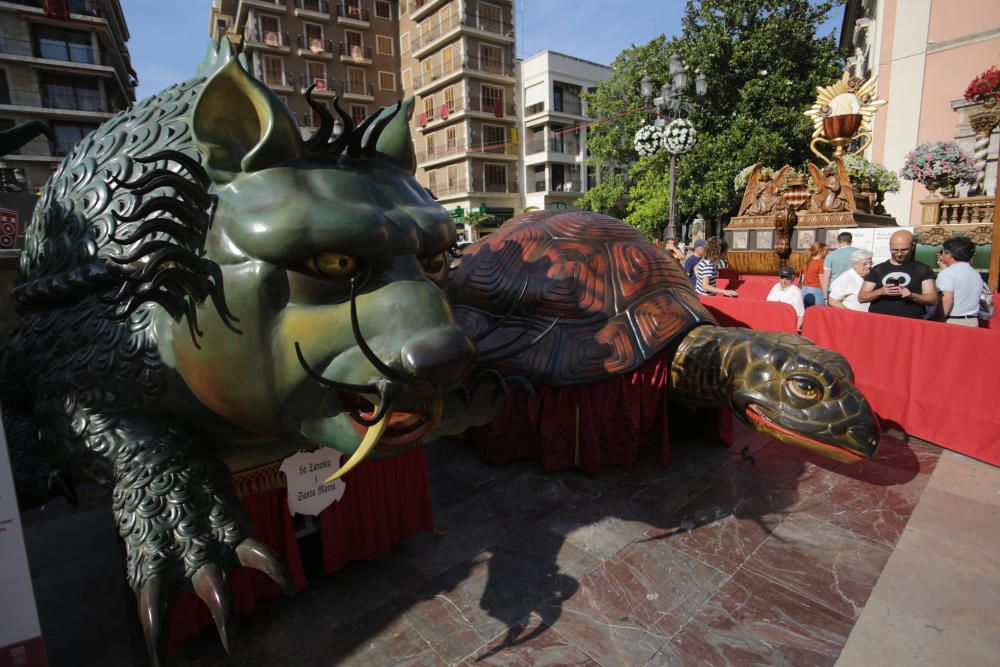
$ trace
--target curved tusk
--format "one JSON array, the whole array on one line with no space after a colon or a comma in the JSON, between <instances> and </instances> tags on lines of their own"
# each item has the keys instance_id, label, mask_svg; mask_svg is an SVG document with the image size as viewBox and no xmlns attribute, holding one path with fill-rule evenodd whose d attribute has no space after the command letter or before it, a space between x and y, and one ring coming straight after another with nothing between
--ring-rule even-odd
<instances>
[{"instance_id":1,"label":"curved tusk","mask_svg":"<svg viewBox=\"0 0 1000 667\"><path fill-rule=\"evenodd\" d=\"M346 474L364 460L380 439L387 428L392 411L387 410L380 420L368 428L362 441L345 465L332 475L323 482L328 484ZM378 406L375 407L377 413Z\"/></svg>"}]
</instances>

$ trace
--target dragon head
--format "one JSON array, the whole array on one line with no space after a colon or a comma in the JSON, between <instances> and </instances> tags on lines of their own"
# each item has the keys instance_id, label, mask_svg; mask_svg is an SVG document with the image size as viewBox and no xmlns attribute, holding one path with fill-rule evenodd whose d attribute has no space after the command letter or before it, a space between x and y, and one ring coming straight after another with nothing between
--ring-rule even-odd
<instances>
[{"instance_id":1,"label":"dragon head","mask_svg":"<svg viewBox=\"0 0 1000 667\"><path fill-rule=\"evenodd\" d=\"M344 471L372 450L388 454L410 445L440 422L443 396L457 388L476 358L475 346L456 324L440 286L447 276L446 250L456 242L456 230L447 213L414 178L415 157L408 126L410 103L376 113L357 127L337 106L346 130L332 138L333 118L324 107L313 105L324 122L310 139L304 140L293 115L278 97L247 73L235 57L218 68L205 83L193 107L190 126L195 145L201 155L213 208L203 250L226 293L213 307L207 300L196 308L198 335L190 335L180 317L162 317L160 348L192 396L250 441L276 440L322 444L353 455Z\"/></svg>"},{"instance_id":2,"label":"dragon head","mask_svg":"<svg viewBox=\"0 0 1000 667\"><path fill-rule=\"evenodd\" d=\"M880 434L879 426L866 399L853 384L854 376L849 364L840 354L811 344L807 339L789 334L742 331L748 340L730 356L726 371L729 381L729 403L736 414L754 428L786 443L808 449L829 458L844 462L853 462L872 457L877 450Z\"/></svg>"}]
</instances>

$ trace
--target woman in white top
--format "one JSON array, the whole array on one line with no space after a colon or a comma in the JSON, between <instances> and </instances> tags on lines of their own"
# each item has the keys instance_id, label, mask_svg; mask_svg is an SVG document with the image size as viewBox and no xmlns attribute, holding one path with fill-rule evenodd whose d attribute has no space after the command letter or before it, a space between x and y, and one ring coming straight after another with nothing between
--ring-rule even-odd
<instances>
[{"instance_id":1,"label":"woman in white top","mask_svg":"<svg viewBox=\"0 0 1000 667\"><path fill-rule=\"evenodd\" d=\"M861 303L858 299L858 294L864 282L864 278L870 271L872 267L872 252L865 250L857 250L850 255L851 270L846 271L833 281L830 287L829 298L829 305L836 308L843 308L863 312L868 312L870 303Z\"/></svg>"},{"instance_id":2,"label":"woman in white top","mask_svg":"<svg viewBox=\"0 0 1000 667\"><path fill-rule=\"evenodd\" d=\"M791 266L785 266L780 269L778 274L779 282L773 286L766 299L768 301L785 303L792 306L796 313L797 317L797 329L801 329L802 321L805 309L802 292L800 288L794 284L796 272Z\"/></svg>"}]
</instances>

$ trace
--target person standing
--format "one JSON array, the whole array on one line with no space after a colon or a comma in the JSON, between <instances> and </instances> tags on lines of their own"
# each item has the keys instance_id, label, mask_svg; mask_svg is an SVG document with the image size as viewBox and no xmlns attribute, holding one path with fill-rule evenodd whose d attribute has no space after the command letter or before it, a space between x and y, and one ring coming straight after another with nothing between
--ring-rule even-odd
<instances>
[{"instance_id":1,"label":"person standing","mask_svg":"<svg viewBox=\"0 0 1000 667\"><path fill-rule=\"evenodd\" d=\"M704 247L704 256L696 265L694 271L696 278L695 288L698 295L707 296L722 295L732 297L737 297L737 291L722 289L716 286L718 277L719 267L721 262L722 248L718 238L712 237L706 243Z\"/></svg>"},{"instance_id":2,"label":"person standing","mask_svg":"<svg viewBox=\"0 0 1000 667\"><path fill-rule=\"evenodd\" d=\"M800 288L794 284L795 274L795 270L791 266L780 267L778 274L779 282L773 286L766 298L766 301L778 302L785 303L793 307L797 316L797 328L801 329L802 321L804 314L804 305L802 293Z\"/></svg>"},{"instance_id":3,"label":"person standing","mask_svg":"<svg viewBox=\"0 0 1000 667\"><path fill-rule=\"evenodd\" d=\"M870 303L869 312L918 319L925 318L926 306L936 306L938 299L933 272L928 266L913 259L914 243L913 234L907 230L899 230L890 237L890 259L875 266L866 277L858 297L860 303Z\"/></svg>"},{"instance_id":4,"label":"person standing","mask_svg":"<svg viewBox=\"0 0 1000 667\"><path fill-rule=\"evenodd\" d=\"M979 301L982 293L983 281L978 271L970 266L975 253L975 244L966 237L954 237L943 242L940 258L940 262L945 268L937 275L936 286L941 295L940 304L940 315L946 323L978 328Z\"/></svg>"},{"instance_id":5,"label":"person standing","mask_svg":"<svg viewBox=\"0 0 1000 667\"><path fill-rule=\"evenodd\" d=\"M837 237L837 248L827 254L824 260L824 266L821 281L824 292L828 293L833 282L842 274L852 267L852 254L859 249L852 247L853 235L849 232L841 232Z\"/></svg>"},{"instance_id":6,"label":"person standing","mask_svg":"<svg viewBox=\"0 0 1000 667\"><path fill-rule=\"evenodd\" d=\"M864 283L864 279L871 271L873 253L867 250L853 249L850 259L850 269L842 273L831 283L828 298L829 306L864 312L869 311L870 303L859 303L858 296Z\"/></svg>"},{"instance_id":7,"label":"person standing","mask_svg":"<svg viewBox=\"0 0 1000 667\"><path fill-rule=\"evenodd\" d=\"M695 267L704 255L704 250L706 242L704 239L696 239L693 244L693 253L685 259L684 265L684 269L690 280L693 287L697 288L697 281L694 273Z\"/></svg>"},{"instance_id":8,"label":"person standing","mask_svg":"<svg viewBox=\"0 0 1000 667\"><path fill-rule=\"evenodd\" d=\"M827 248L826 244L821 242L815 242L809 247L810 259L805 266L802 273L802 289L805 309L815 305L825 305L825 292L821 280Z\"/></svg>"}]
</instances>

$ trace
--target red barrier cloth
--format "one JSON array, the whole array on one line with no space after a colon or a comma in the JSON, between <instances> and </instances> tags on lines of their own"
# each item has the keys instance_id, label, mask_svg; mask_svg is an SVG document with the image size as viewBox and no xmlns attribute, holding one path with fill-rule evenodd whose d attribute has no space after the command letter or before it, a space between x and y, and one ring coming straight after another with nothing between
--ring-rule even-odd
<instances>
[{"instance_id":1,"label":"red barrier cloth","mask_svg":"<svg viewBox=\"0 0 1000 667\"><path fill-rule=\"evenodd\" d=\"M595 474L602 465L619 465L631 469L640 453L651 452L664 467L669 464L668 399L670 353L664 350L631 373L584 385L556 388L546 387L538 389L534 397L523 391L514 391L506 400L494 420L489 425L473 430L484 460L490 463L502 463L526 458L539 460L544 470L549 471L578 468ZM731 445L730 413L725 410L700 410L691 414L690 421L705 426L703 436L715 436Z\"/></svg>"},{"instance_id":2,"label":"red barrier cloth","mask_svg":"<svg viewBox=\"0 0 1000 667\"><path fill-rule=\"evenodd\" d=\"M993 318L989 320L980 320L979 328L1000 330L1000 324L995 324L1000 316L1000 293L997 294L994 294L993 299L994 312L995 314Z\"/></svg>"},{"instance_id":3,"label":"red barrier cloth","mask_svg":"<svg viewBox=\"0 0 1000 667\"><path fill-rule=\"evenodd\" d=\"M253 525L253 537L273 549L285 564L294 590L298 592L306 587L307 581L287 504L286 489L278 488L256 495L244 497L241 501ZM282 594L281 589L265 574L255 569L239 567L229 572L232 611L237 614L249 614L255 612L257 600L275 597ZM169 647L171 652L178 642L201 631L203 627L214 624L206 605L191 592L186 590L179 593L171 605L169 620Z\"/></svg>"},{"instance_id":4,"label":"red barrier cloth","mask_svg":"<svg viewBox=\"0 0 1000 667\"><path fill-rule=\"evenodd\" d=\"M418 444L407 452L382 460L367 460L345 476L346 490L343 498L326 509L319 515L324 568L327 573L338 570L351 560L369 560L389 551L396 544L419 533L432 531L434 526L426 460L422 445Z\"/></svg>"},{"instance_id":5,"label":"red barrier cloth","mask_svg":"<svg viewBox=\"0 0 1000 667\"><path fill-rule=\"evenodd\" d=\"M742 298L765 300L771 289L778 281L777 275L762 275L740 274L732 269L721 269L718 286L722 289L736 290Z\"/></svg>"},{"instance_id":6,"label":"red barrier cloth","mask_svg":"<svg viewBox=\"0 0 1000 667\"><path fill-rule=\"evenodd\" d=\"M909 434L994 465L1000 465L1000 412L996 406L996 385L1000 378L1000 332L826 307L814 307L806 311L802 334L819 345L843 354L854 370L857 384L881 419L896 423Z\"/></svg>"},{"instance_id":7,"label":"red barrier cloth","mask_svg":"<svg viewBox=\"0 0 1000 667\"><path fill-rule=\"evenodd\" d=\"M732 327L745 327L757 330L797 333L797 316L794 309L789 304L740 297L734 298L719 296L705 297L700 295L699 299L721 326Z\"/></svg>"}]
</instances>

